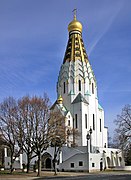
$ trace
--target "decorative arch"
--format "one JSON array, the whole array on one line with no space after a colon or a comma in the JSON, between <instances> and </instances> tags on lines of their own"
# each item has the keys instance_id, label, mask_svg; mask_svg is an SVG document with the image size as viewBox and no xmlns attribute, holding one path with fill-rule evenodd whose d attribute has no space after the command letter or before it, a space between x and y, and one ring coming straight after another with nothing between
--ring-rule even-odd
<instances>
[{"instance_id":1,"label":"decorative arch","mask_svg":"<svg viewBox=\"0 0 131 180\"><path fill-rule=\"evenodd\" d=\"M120 166L122 166L122 157L119 157Z\"/></svg>"},{"instance_id":2,"label":"decorative arch","mask_svg":"<svg viewBox=\"0 0 131 180\"><path fill-rule=\"evenodd\" d=\"M52 167L52 156L50 154L46 152L46 154L45 152L42 156L42 169L51 169Z\"/></svg>"}]
</instances>

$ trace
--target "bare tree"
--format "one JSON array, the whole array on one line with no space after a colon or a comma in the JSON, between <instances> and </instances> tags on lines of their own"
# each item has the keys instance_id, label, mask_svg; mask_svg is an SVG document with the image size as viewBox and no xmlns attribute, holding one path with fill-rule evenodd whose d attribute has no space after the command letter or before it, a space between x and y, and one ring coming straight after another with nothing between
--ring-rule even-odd
<instances>
[{"instance_id":1,"label":"bare tree","mask_svg":"<svg viewBox=\"0 0 131 180\"><path fill-rule=\"evenodd\" d=\"M127 151L131 150L131 105L127 104L129 105L125 105L125 106L122 110L121 114L119 115L117 115L117 119L114 121L117 127L116 126L115 133L114 141L116 145L116 147L117 147L122 149L125 155L125 157L129 158L127 156Z\"/></svg>"},{"instance_id":2,"label":"bare tree","mask_svg":"<svg viewBox=\"0 0 131 180\"><path fill-rule=\"evenodd\" d=\"M38 158L38 176L42 175L41 174L41 155L44 150L48 147L47 133L47 126L49 115L50 102L49 99L46 94L45 94L43 98L34 96L35 97L29 97L27 96L17 101L14 98L10 97L4 100L4 102L0 104L0 131L2 135L6 141L9 145L9 147L11 155L11 173L13 170L13 164L15 160L15 156L16 158L21 152L25 151L27 155L27 173L29 170L30 162L33 157L37 156ZM15 147L17 144L17 152L15 148Z\"/></svg>"},{"instance_id":3,"label":"bare tree","mask_svg":"<svg viewBox=\"0 0 131 180\"><path fill-rule=\"evenodd\" d=\"M15 159L20 153L20 148L17 152L15 147L17 143L16 142L16 121L15 117L17 113L17 105L16 100L12 97L8 97L10 98L6 98L0 105L0 132L7 143L10 151L11 161L10 167L11 171L12 174L13 170L13 164L15 160Z\"/></svg>"},{"instance_id":4,"label":"bare tree","mask_svg":"<svg viewBox=\"0 0 131 180\"><path fill-rule=\"evenodd\" d=\"M55 173L56 176L57 174L57 165L62 146L71 144L75 146L73 143L74 143L74 136L75 138L78 134L77 130L74 129L67 126L66 123L66 118L60 111L56 110L52 110L51 114L50 112L50 117L48 125L48 132L50 144L54 149L53 165Z\"/></svg>"},{"instance_id":5,"label":"bare tree","mask_svg":"<svg viewBox=\"0 0 131 180\"><path fill-rule=\"evenodd\" d=\"M67 143L66 134L65 118L61 113L60 111L52 111L50 115L50 117L48 125L48 130L49 140L51 144L50 144L53 148L54 146L54 150L53 165L55 173L56 176L57 172L56 166L57 162L58 154L60 151L62 146Z\"/></svg>"},{"instance_id":6,"label":"bare tree","mask_svg":"<svg viewBox=\"0 0 131 180\"><path fill-rule=\"evenodd\" d=\"M113 148L114 147L113 140L108 131L108 146L109 148Z\"/></svg>"},{"instance_id":7,"label":"bare tree","mask_svg":"<svg viewBox=\"0 0 131 180\"><path fill-rule=\"evenodd\" d=\"M30 139L31 143L31 146L35 148L33 148L34 153L38 156L38 174L36 175L40 176L41 174L41 155L43 152L43 151L47 149L48 145L48 137L47 126L49 115L50 102L49 99L46 94L45 94L43 98L41 97L36 97L36 96L30 99L31 113L31 122L32 134L32 138Z\"/></svg>"},{"instance_id":8,"label":"bare tree","mask_svg":"<svg viewBox=\"0 0 131 180\"><path fill-rule=\"evenodd\" d=\"M31 159L35 157L36 155L36 153L33 157L33 152L35 147L32 144L33 126L33 121L32 116L33 112L32 111L32 107L31 100L29 96L26 96L18 100L18 104L17 121L17 137L16 137L18 144L22 151L23 152L25 152L27 156L27 173L29 172Z\"/></svg>"},{"instance_id":9,"label":"bare tree","mask_svg":"<svg viewBox=\"0 0 131 180\"><path fill-rule=\"evenodd\" d=\"M3 167L4 163L4 148L9 146L6 145L8 144L7 143L2 136L2 134L0 134L0 167Z\"/></svg>"}]
</instances>

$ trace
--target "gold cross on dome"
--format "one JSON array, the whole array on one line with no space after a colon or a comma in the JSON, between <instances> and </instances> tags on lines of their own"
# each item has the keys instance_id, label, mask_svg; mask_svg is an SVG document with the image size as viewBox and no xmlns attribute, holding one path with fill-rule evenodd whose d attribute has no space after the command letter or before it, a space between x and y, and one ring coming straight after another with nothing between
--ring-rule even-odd
<instances>
[{"instance_id":1,"label":"gold cross on dome","mask_svg":"<svg viewBox=\"0 0 131 180\"><path fill-rule=\"evenodd\" d=\"M74 14L74 19L76 19L77 8L76 10L76 8L72 11Z\"/></svg>"}]
</instances>

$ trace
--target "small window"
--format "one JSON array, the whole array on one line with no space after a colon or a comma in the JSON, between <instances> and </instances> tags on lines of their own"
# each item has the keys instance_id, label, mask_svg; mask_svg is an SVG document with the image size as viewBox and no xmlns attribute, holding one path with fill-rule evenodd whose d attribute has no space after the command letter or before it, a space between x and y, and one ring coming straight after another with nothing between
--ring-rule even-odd
<instances>
[{"instance_id":1,"label":"small window","mask_svg":"<svg viewBox=\"0 0 131 180\"><path fill-rule=\"evenodd\" d=\"M85 127L87 130L87 114L85 114Z\"/></svg>"},{"instance_id":2,"label":"small window","mask_svg":"<svg viewBox=\"0 0 131 180\"><path fill-rule=\"evenodd\" d=\"M70 126L70 120L68 120L68 126Z\"/></svg>"},{"instance_id":3,"label":"small window","mask_svg":"<svg viewBox=\"0 0 131 180\"><path fill-rule=\"evenodd\" d=\"M95 115L93 113L93 130L95 130Z\"/></svg>"},{"instance_id":4,"label":"small window","mask_svg":"<svg viewBox=\"0 0 131 180\"><path fill-rule=\"evenodd\" d=\"M81 81L79 79L79 85L78 83L79 87L79 91L81 91Z\"/></svg>"},{"instance_id":5,"label":"small window","mask_svg":"<svg viewBox=\"0 0 131 180\"><path fill-rule=\"evenodd\" d=\"M64 81L63 86L63 93L67 92L66 91L66 85Z\"/></svg>"},{"instance_id":6,"label":"small window","mask_svg":"<svg viewBox=\"0 0 131 180\"><path fill-rule=\"evenodd\" d=\"M101 131L101 118L100 120L100 133Z\"/></svg>"},{"instance_id":7,"label":"small window","mask_svg":"<svg viewBox=\"0 0 131 180\"><path fill-rule=\"evenodd\" d=\"M94 84L92 82L92 94L94 94Z\"/></svg>"},{"instance_id":8,"label":"small window","mask_svg":"<svg viewBox=\"0 0 131 180\"><path fill-rule=\"evenodd\" d=\"M92 163L92 167L95 167L95 163Z\"/></svg>"},{"instance_id":9,"label":"small window","mask_svg":"<svg viewBox=\"0 0 131 180\"><path fill-rule=\"evenodd\" d=\"M79 161L79 166L83 166L83 161Z\"/></svg>"},{"instance_id":10,"label":"small window","mask_svg":"<svg viewBox=\"0 0 131 180\"><path fill-rule=\"evenodd\" d=\"M69 164L71 165L71 168L74 168L74 163Z\"/></svg>"}]
</instances>

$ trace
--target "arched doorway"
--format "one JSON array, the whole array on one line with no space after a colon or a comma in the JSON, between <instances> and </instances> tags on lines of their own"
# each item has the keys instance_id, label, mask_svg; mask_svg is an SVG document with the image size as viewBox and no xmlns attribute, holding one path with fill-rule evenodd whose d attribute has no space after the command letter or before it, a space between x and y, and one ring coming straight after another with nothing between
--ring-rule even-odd
<instances>
[{"instance_id":1,"label":"arched doorway","mask_svg":"<svg viewBox=\"0 0 131 180\"><path fill-rule=\"evenodd\" d=\"M103 162L100 162L100 171L104 170L103 169Z\"/></svg>"},{"instance_id":2,"label":"arched doorway","mask_svg":"<svg viewBox=\"0 0 131 180\"><path fill-rule=\"evenodd\" d=\"M111 166L110 162L110 158L108 156L107 159L107 167L109 168Z\"/></svg>"},{"instance_id":3,"label":"arched doorway","mask_svg":"<svg viewBox=\"0 0 131 180\"><path fill-rule=\"evenodd\" d=\"M47 169L51 169L51 159L49 158L48 157L45 161L45 168Z\"/></svg>"},{"instance_id":4,"label":"arched doorway","mask_svg":"<svg viewBox=\"0 0 131 180\"><path fill-rule=\"evenodd\" d=\"M45 152L42 156L42 169L51 169L52 167L52 156L50 154L46 152L46 154Z\"/></svg>"},{"instance_id":5,"label":"arched doorway","mask_svg":"<svg viewBox=\"0 0 131 180\"><path fill-rule=\"evenodd\" d=\"M122 157L119 157L119 166L122 166Z\"/></svg>"}]
</instances>

